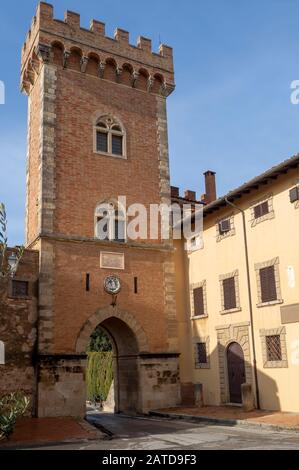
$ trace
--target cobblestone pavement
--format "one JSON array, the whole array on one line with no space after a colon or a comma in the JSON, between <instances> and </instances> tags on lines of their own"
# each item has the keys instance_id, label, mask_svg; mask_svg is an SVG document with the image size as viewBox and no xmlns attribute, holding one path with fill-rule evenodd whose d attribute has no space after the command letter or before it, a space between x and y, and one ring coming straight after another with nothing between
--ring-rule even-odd
<instances>
[{"instance_id":1,"label":"cobblestone pavement","mask_svg":"<svg viewBox=\"0 0 299 470\"><path fill-rule=\"evenodd\" d=\"M90 413L88 419L114 434L111 439L65 445L59 445L48 447L42 449L99 450L191 450L234 449L299 449L299 433L286 431L272 431L255 428L236 426L224 426L194 423L185 421L141 418L133 418L117 415L98 413Z\"/></svg>"}]
</instances>

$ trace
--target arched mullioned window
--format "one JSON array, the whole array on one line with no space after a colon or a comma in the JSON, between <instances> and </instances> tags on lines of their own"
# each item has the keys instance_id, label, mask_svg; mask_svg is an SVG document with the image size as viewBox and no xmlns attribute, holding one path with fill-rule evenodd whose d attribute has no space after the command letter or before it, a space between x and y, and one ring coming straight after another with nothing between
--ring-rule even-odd
<instances>
[{"instance_id":1,"label":"arched mullioned window","mask_svg":"<svg viewBox=\"0 0 299 470\"><path fill-rule=\"evenodd\" d=\"M4 365L5 363L5 347L4 342L0 341L0 365Z\"/></svg>"},{"instance_id":2,"label":"arched mullioned window","mask_svg":"<svg viewBox=\"0 0 299 470\"><path fill-rule=\"evenodd\" d=\"M101 240L117 241L122 243L126 242L126 216L124 210L116 204L110 202L106 202L97 206L95 213L95 237Z\"/></svg>"},{"instance_id":3,"label":"arched mullioned window","mask_svg":"<svg viewBox=\"0 0 299 470\"><path fill-rule=\"evenodd\" d=\"M103 116L96 120L94 131L94 142L95 152L112 156L120 158L126 158L126 134L124 129L122 125L114 118L110 116Z\"/></svg>"}]
</instances>

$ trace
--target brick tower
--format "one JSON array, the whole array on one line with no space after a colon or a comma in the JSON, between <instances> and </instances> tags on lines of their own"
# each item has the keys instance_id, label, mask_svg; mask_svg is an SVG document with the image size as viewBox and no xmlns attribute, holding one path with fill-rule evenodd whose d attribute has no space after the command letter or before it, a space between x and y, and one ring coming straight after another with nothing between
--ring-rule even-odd
<instances>
[{"instance_id":1,"label":"brick tower","mask_svg":"<svg viewBox=\"0 0 299 470\"><path fill-rule=\"evenodd\" d=\"M167 132L166 98L174 89L172 48L162 45L158 54L151 52L151 40L140 37L136 46L129 45L129 33L120 29L116 30L114 39L105 36L105 24L92 20L90 29L81 28L79 14L67 12L64 21L53 19L53 6L40 2L22 52L21 84L29 99L27 185L26 247L40 252L37 372L38 384L37 415L42 416L85 415L85 381L86 349L91 333L99 326L110 336L114 349L116 411L134 413L177 404L179 399L179 384L173 248L172 241L130 240L120 236L108 241L97 238L98 206L104 202L114 205L119 196L126 196L128 206L133 203L151 204L170 203L169 164ZM108 276L116 276L122 287L115 306L103 286Z\"/></svg>"}]
</instances>

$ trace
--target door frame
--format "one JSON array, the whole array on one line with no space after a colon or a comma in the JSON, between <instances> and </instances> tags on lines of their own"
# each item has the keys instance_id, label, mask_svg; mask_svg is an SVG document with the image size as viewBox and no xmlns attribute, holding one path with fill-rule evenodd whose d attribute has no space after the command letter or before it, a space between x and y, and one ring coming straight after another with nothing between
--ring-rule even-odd
<instances>
[{"instance_id":1,"label":"door frame","mask_svg":"<svg viewBox=\"0 0 299 470\"><path fill-rule=\"evenodd\" d=\"M245 363L245 371L246 383L253 384L253 375L250 352L250 343L249 328L250 322L244 322L240 323L227 325L216 326L217 336L218 361L219 365L219 403L224 405L229 403L230 397L229 392L228 375L226 355L226 350L230 343L235 342L239 343L243 351Z\"/></svg>"},{"instance_id":2,"label":"door frame","mask_svg":"<svg viewBox=\"0 0 299 470\"><path fill-rule=\"evenodd\" d=\"M228 359L228 355L229 349L232 344L237 344L240 348L242 352L244 368L245 378L245 382L243 383L246 383L246 369L245 367L246 363L245 358L244 351L242 347L239 342L235 341L230 341L226 348L226 370L227 376L228 396L228 403L238 406L239 404L241 407L242 403L242 393L241 396L241 401L239 402L232 402L231 397L230 383L229 372Z\"/></svg>"}]
</instances>

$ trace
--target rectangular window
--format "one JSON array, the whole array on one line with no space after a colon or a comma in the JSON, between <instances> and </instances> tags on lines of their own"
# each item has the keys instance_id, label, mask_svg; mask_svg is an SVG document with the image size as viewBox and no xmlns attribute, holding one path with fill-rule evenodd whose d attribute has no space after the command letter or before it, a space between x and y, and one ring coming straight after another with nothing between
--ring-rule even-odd
<instances>
[{"instance_id":1,"label":"rectangular window","mask_svg":"<svg viewBox=\"0 0 299 470\"><path fill-rule=\"evenodd\" d=\"M282 360L282 356L281 345L280 335L272 335L270 336L266 336L266 347L267 361L280 361Z\"/></svg>"},{"instance_id":2,"label":"rectangular window","mask_svg":"<svg viewBox=\"0 0 299 470\"><path fill-rule=\"evenodd\" d=\"M112 154L122 156L123 154L123 137L121 136L112 135Z\"/></svg>"},{"instance_id":3,"label":"rectangular window","mask_svg":"<svg viewBox=\"0 0 299 470\"><path fill-rule=\"evenodd\" d=\"M25 281L21 281L13 280L12 283L12 297L15 298L27 298L29 293L29 283Z\"/></svg>"},{"instance_id":4,"label":"rectangular window","mask_svg":"<svg viewBox=\"0 0 299 470\"><path fill-rule=\"evenodd\" d=\"M202 316L206 314L205 310L204 299L204 292L203 287L198 287L200 288L196 288L193 290L194 308L194 316Z\"/></svg>"},{"instance_id":5,"label":"rectangular window","mask_svg":"<svg viewBox=\"0 0 299 470\"><path fill-rule=\"evenodd\" d=\"M255 219L257 219L269 213L269 205L268 201L266 201L254 207L254 215Z\"/></svg>"},{"instance_id":6,"label":"rectangular window","mask_svg":"<svg viewBox=\"0 0 299 470\"><path fill-rule=\"evenodd\" d=\"M277 300L277 294L275 276L275 268L274 266L271 266L260 269L259 273L260 277L261 293L261 299L262 303L264 303L273 301Z\"/></svg>"},{"instance_id":7,"label":"rectangular window","mask_svg":"<svg viewBox=\"0 0 299 470\"><path fill-rule=\"evenodd\" d=\"M197 351L196 358L196 363L199 364L206 364L208 363L207 354L207 350L206 343L201 342L196 344L196 353Z\"/></svg>"},{"instance_id":8,"label":"rectangular window","mask_svg":"<svg viewBox=\"0 0 299 470\"><path fill-rule=\"evenodd\" d=\"M290 202L293 203L299 200L299 187L296 187L292 188L289 192Z\"/></svg>"},{"instance_id":9,"label":"rectangular window","mask_svg":"<svg viewBox=\"0 0 299 470\"><path fill-rule=\"evenodd\" d=\"M102 152L108 153L108 134L106 133L101 132L97 132L97 151Z\"/></svg>"},{"instance_id":10,"label":"rectangular window","mask_svg":"<svg viewBox=\"0 0 299 470\"><path fill-rule=\"evenodd\" d=\"M235 279L236 278L232 277L223 280L223 288L224 306L224 310L229 310L237 308L236 297Z\"/></svg>"},{"instance_id":11,"label":"rectangular window","mask_svg":"<svg viewBox=\"0 0 299 470\"><path fill-rule=\"evenodd\" d=\"M222 235L223 235L229 232L231 229L230 219L226 219L219 222L219 234Z\"/></svg>"}]
</instances>

